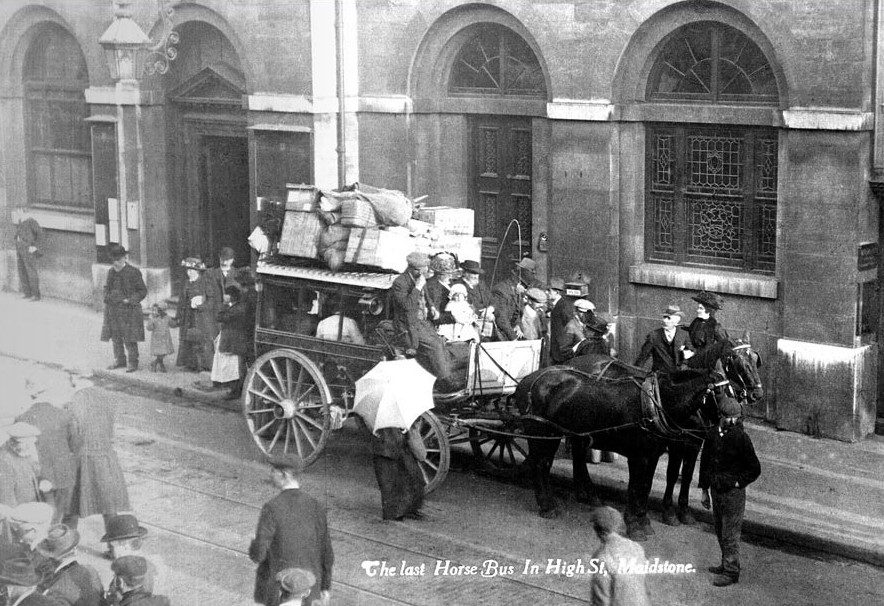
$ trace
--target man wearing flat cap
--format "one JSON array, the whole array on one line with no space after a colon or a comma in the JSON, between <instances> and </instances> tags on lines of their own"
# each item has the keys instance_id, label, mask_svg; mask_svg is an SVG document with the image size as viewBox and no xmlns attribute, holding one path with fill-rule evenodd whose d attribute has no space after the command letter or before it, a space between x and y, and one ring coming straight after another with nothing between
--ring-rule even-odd
<instances>
[{"instance_id":1,"label":"man wearing flat cap","mask_svg":"<svg viewBox=\"0 0 884 606\"><path fill-rule=\"evenodd\" d=\"M144 539L148 533L147 529L140 525L135 514L118 514L109 518L106 524L106 534L99 539L108 545L108 550L112 558L117 559L128 555L141 556ZM144 588L150 592L164 593L167 570L161 556L152 553L147 563L147 572L143 584Z\"/></svg>"},{"instance_id":2,"label":"man wearing flat cap","mask_svg":"<svg viewBox=\"0 0 884 606\"><path fill-rule=\"evenodd\" d=\"M646 560L642 546L620 534L624 525L622 515L616 510L607 506L593 509L591 520L596 534L601 542L600 546L592 556L593 560L604 566L605 573L600 572L592 575L591 588L591 605L596 606L650 606L650 597L645 582L645 575L637 572L629 572L623 568L624 561L629 566L643 566Z\"/></svg>"},{"instance_id":3,"label":"man wearing flat cap","mask_svg":"<svg viewBox=\"0 0 884 606\"><path fill-rule=\"evenodd\" d=\"M430 263L427 254L412 251L406 258L408 266L405 271L393 281L390 291L393 323L396 332L404 334L407 353L413 355L420 364L439 379L444 379L452 373L452 360L443 340L436 331L428 316L429 310L425 292Z\"/></svg>"},{"instance_id":4,"label":"man wearing flat cap","mask_svg":"<svg viewBox=\"0 0 884 606\"><path fill-rule=\"evenodd\" d=\"M689 333L679 325L684 314L677 305L669 305L662 314L662 320L663 326L649 333L633 365L641 367L650 357L652 361L652 371L672 372L678 369L683 362L693 356L693 346L691 342Z\"/></svg>"},{"instance_id":5,"label":"man wearing flat cap","mask_svg":"<svg viewBox=\"0 0 884 606\"><path fill-rule=\"evenodd\" d=\"M0 589L5 591L7 603L13 606L57 606L58 603L36 591L40 578L34 567L33 562L27 558L11 558L4 561L0 559Z\"/></svg>"},{"instance_id":6,"label":"man wearing flat cap","mask_svg":"<svg viewBox=\"0 0 884 606\"><path fill-rule=\"evenodd\" d=\"M82 605L98 605L103 594L103 588L97 571L93 567L77 562L77 549L80 539L79 532L60 523L50 528L45 539L37 545L36 551L46 559L45 574L38 587L43 594L61 604Z\"/></svg>"},{"instance_id":7,"label":"man wearing flat cap","mask_svg":"<svg viewBox=\"0 0 884 606\"><path fill-rule=\"evenodd\" d=\"M539 287L536 278L536 262L526 256L514 264L510 277L495 285L492 289L492 299L495 309L496 324L500 338L506 340L515 340L523 337L520 323L522 312L522 297L529 287Z\"/></svg>"},{"instance_id":8,"label":"man wearing flat cap","mask_svg":"<svg viewBox=\"0 0 884 606\"><path fill-rule=\"evenodd\" d=\"M722 309L723 303L722 297L715 293L707 291L702 291L690 298L697 303L697 317L692 321L687 330L690 335L692 344L697 354L701 354L704 350L717 342L730 340L726 330L718 322L715 316L718 311ZM695 357L689 366L695 367L705 356Z\"/></svg>"},{"instance_id":9,"label":"man wearing flat cap","mask_svg":"<svg viewBox=\"0 0 884 606\"><path fill-rule=\"evenodd\" d=\"M108 249L112 264L108 272L104 293L104 320L101 335L101 341L111 341L113 345L114 362L108 369L126 368L128 372L134 372L138 369L139 359L138 342L144 341L144 324L141 303L148 293L140 271L128 263L128 253L125 248L118 244L111 244Z\"/></svg>"},{"instance_id":10,"label":"man wearing flat cap","mask_svg":"<svg viewBox=\"0 0 884 606\"><path fill-rule=\"evenodd\" d=\"M530 287L526 292L524 298L524 304L519 325L521 330L522 338L528 340L533 340L540 339L547 333L547 323L546 316L547 296L544 290L534 287Z\"/></svg>"},{"instance_id":11,"label":"man wearing flat cap","mask_svg":"<svg viewBox=\"0 0 884 606\"><path fill-rule=\"evenodd\" d=\"M334 556L327 524L326 511L317 501L300 489L300 475L304 463L292 456L268 458L271 481L281 492L263 506L259 519L255 536L249 548L249 556L257 566L254 598L255 602L269 606L279 606L280 594L280 583L276 576L283 570L294 567L310 571L316 580L309 594L312 604L329 604Z\"/></svg>"},{"instance_id":12,"label":"man wearing flat cap","mask_svg":"<svg viewBox=\"0 0 884 606\"><path fill-rule=\"evenodd\" d=\"M712 583L716 586L727 586L738 582L740 574L739 543L745 507L746 487L760 477L761 469L752 441L739 421L742 413L741 405L733 398L720 395L718 405L720 418L719 425L707 433L702 452L698 486L702 490L701 505L708 510L712 506L716 534L721 551L721 565L708 568L715 576Z\"/></svg>"},{"instance_id":13,"label":"man wearing flat cap","mask_svg":"<svg viewBox=\"0 0 884 606\"><path fill-rule=\"evenodd\" d=\"M104 600L103 604L117 606L170 606L170 601L167 597L160 595L154 595L151 590L145 587L145 582L148 572L148 562L141 556L128 555L115 559L111 566L114 576Z\"/></svg>"},{"instance_id":14,"label":"man wearing flat cap","mask_svg":"<svg viewBox=\"0 0 884 606\"><path fill-rule=\"evenodd\" d=\"M308 570L297 568L288 568L279 572L276 577L281 587L280 606L301 606L309 595L312 588L316 581L314 575Z\"/></svg>"}]
</instances>

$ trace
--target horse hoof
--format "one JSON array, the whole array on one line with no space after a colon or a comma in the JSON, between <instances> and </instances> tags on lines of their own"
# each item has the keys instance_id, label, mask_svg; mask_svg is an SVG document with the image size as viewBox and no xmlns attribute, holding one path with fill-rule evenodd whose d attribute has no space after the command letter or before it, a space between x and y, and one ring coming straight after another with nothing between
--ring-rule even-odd
<instances>
[{"instance_id":1,"label":"horse hoof","mask_svg":"<svg viewBox=\"0 0 884 606\"><path fill-rule=\"evenodd\" d=\"M681 525L680 519L681 515L681 512L676 513L675 508L665 508L662 514L662 522L667 525L671 526L676 527Z\"/></svg>"},{"instance_id":2,"label":"horse hoof","mask_svg":"<svg viewBox=\"0 0 884 606\"><path fill-rule=\"evenodd\" d=\"M649 536L654 536L656 533L652 526L650 521L648 517L643 517L639 522L641 529Z\"/></svg>"},{"instance_id":3,"label":"horse hoof","mask_svg":"<svg viewBox=\"0 0 884 606\"><path fill-rule=\"evenodd\" d=\"M539 513L540 517L547 519L554 519L558 517L560 513L558 508L553 508L546 510L541 510Z\"/></svg>"},{"instance_id":4,"label":"horse hoof","mask_svg":"<svg viewBox=\"0 0 884 606\"><path fill-rule=\"evenodd\" d=\"M639 542L644 542L648 540L650 536L646 530L640 526L637 526L627 530L627 538L634 541Z\"/></svg>"},{"instance_id":5,"label":"horse hoof","mask_svg":"<svg viewBox=\"0 0 884 606\"><path fill-rule=\"evenodd\" d=\"M698 522L690 510L687 508L682 508L678 510L677 518L682 524L687 525L694 525Z\"/></svg>"}]
</instances>

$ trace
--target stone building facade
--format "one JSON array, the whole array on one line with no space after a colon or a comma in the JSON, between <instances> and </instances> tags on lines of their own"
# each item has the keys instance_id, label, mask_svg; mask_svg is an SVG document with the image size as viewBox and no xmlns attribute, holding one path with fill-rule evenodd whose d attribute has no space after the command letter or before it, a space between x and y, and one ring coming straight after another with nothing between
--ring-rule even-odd
<instances>
[{"instance_id":1,"label":"stone building facade","mask_svg":"<svg viewBox=\"0 0 884 606\"><path fill-rule=\"evenodd\" d=\"M156 42L165 32L155 0L133 0L116 18L110 0L10 0L0 4L0 203L5 251L0 268L5 288L16 288L13 223L27 213L49 230L42 270L45 295L96 302L107 269L106 244L121 241L147 276L152 298L171 294L180 257L197 253L211 260L221 246L233 245L244 262L258 197L282 197L287 182L331 185L360 181L429 196L429 203L474 207L487 266L528 253L539 262L542 275L586 279L597 308L616 317L620 356L630 360L669 302L692 312L691 295L700 288L720 292L727 303L718 318L732 334L747 331L766 362L762 369L767 396L748 413L787 429L855 441L873 430L878 396L878 204L873 192L883 160L878 127L881 9L877 0L824 1L502 0L479 2L404 0L301 0L160 2L172 8L177 54L165 74L139 71L135 80L114 80L100 39L130 6L131 20Z\"/></svg>"}]
</instances>

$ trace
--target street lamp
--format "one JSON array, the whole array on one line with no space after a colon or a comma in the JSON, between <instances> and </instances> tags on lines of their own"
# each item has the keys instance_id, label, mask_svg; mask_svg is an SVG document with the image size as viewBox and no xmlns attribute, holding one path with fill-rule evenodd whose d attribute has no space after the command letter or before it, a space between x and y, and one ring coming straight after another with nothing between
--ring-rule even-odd
<instances>
[{"instance_id":1,"label":"street lamp","mask_svg":"<svg viewBox=\"0 0 884 606\"><path fill-rule=\"evenodd\" d=\"M168 0L157 0L159 13L164 29L162 37L155 44L132 18L132 12L129 6L132 0L115 0L114 20L98 41L104 49L112 78L118 82L136 81L144 71L152 75L156 73L165 74L168 70L170 61L175 59L177 52L173 45L179 41L178 33L171 29L171 18L174 11L168 4ZM141 58L146 52L146 59Z\"/></svg>"}]
</instances>

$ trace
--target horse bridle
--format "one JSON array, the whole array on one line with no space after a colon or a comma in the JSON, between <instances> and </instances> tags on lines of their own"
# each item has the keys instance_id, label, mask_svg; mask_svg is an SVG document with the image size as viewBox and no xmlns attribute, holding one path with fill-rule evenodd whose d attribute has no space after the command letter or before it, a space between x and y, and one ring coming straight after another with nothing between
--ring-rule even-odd
<instances>
[{"instance_id":1,"label":"horse bridle","mask_svg":"<svg viewBox=\"0 0 884 606\"><path fill-rule=\"evenodd\" d=\"M747 355L751 347L747 342L733 347L731 352L724 362L724 367L725 375L728 377L735 373L737 380L730 379L729 383L737 383L738 391L733 393L733 397L739 401L747 401L750 391L760 386L760 384L748 384L739 369L733 368L733 363L734 359L740 358L740 352L746 349ZM733 373L728 371L733 369Z\"/></svg>"}]
</instances>

